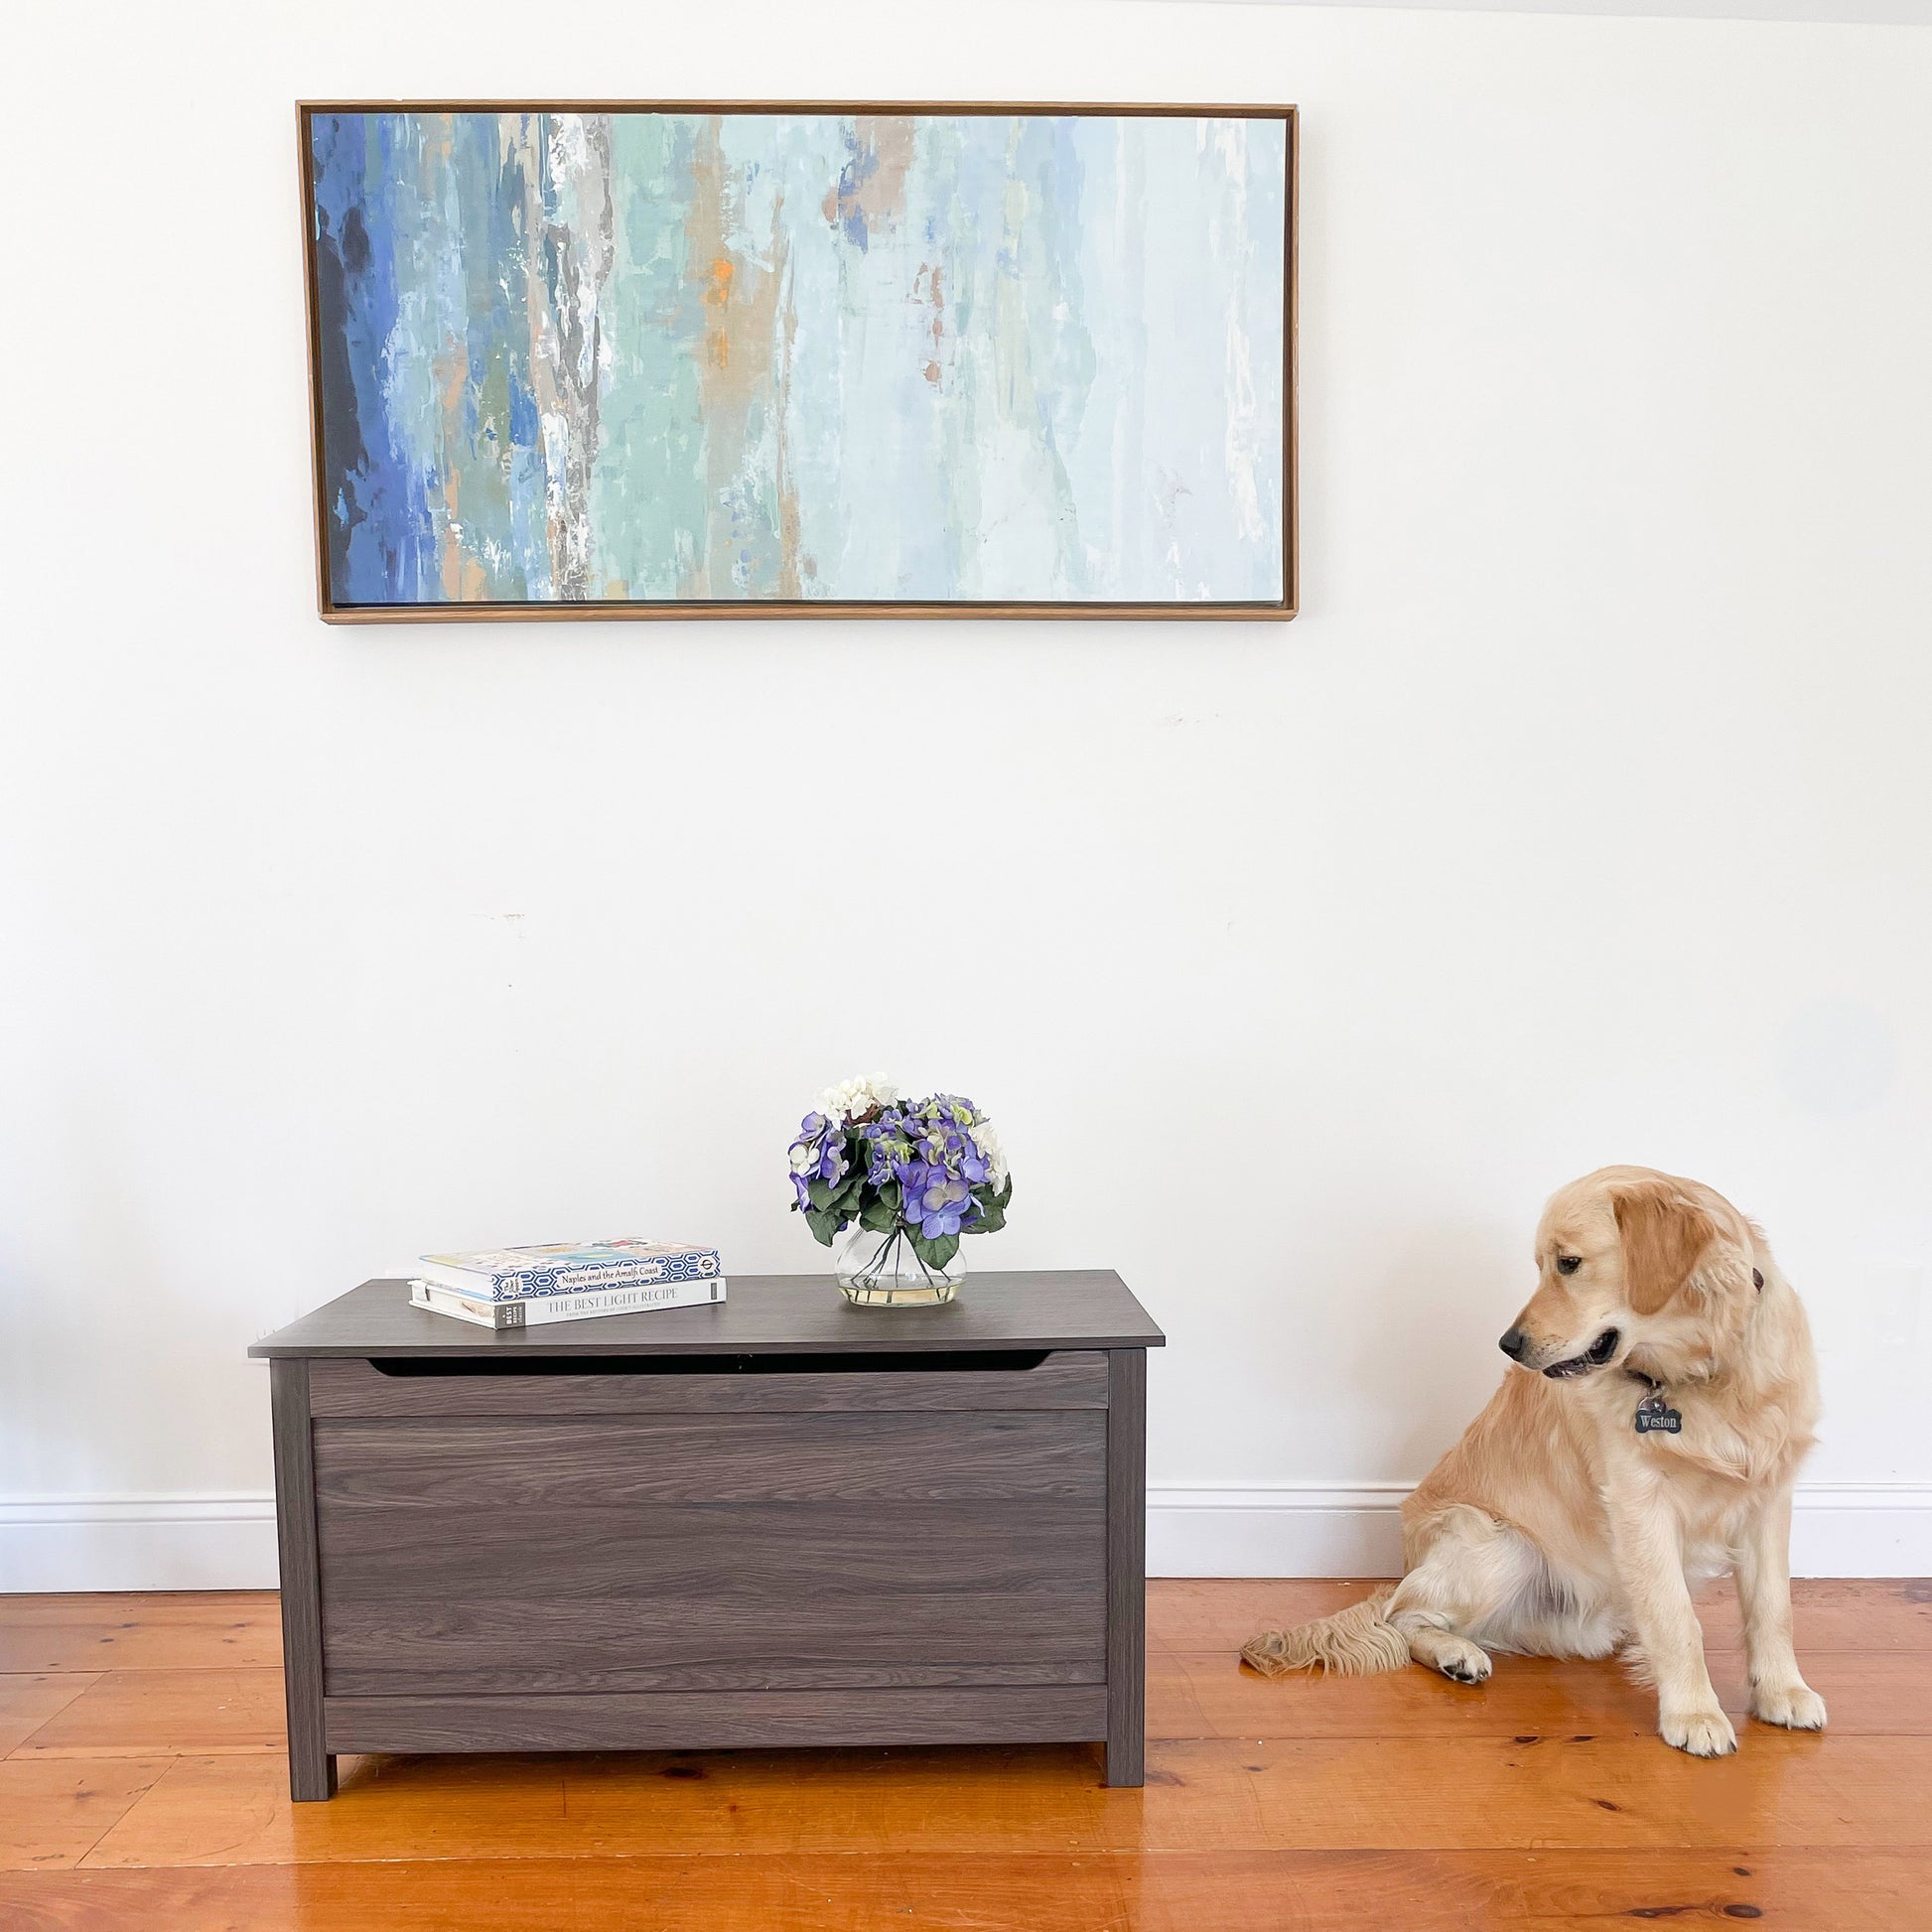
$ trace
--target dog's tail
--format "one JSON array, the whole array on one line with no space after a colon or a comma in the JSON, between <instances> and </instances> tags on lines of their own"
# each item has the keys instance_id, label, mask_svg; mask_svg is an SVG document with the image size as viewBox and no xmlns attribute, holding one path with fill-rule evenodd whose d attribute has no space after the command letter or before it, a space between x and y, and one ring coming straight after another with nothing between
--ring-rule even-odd
<instances>
[{"instance_id":1,"label":"dog's tail","mask_svg":"<svg viewBox=\"0 0 1932 1932\"><path fill-rule=\"evenodd\" d=\"M1412 1661L1409 1642L1402 1632L1387 1620L1386 1609L1394 1593L1393 1584L1335 1614L1289 1629L1262 1632L1241 1649L1241 1659L1263 1675L1278 1676L1295 1670L1313 1668L1340 1675L1371 1675L1398 1669Z\"/></svg>"}]
</instances>

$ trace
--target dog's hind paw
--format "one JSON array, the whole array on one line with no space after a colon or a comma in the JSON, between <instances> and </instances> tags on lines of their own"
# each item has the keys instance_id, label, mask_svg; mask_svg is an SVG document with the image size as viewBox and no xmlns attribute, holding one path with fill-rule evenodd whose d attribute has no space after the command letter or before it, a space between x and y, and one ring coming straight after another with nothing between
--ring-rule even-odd
<instances>
[{"instance_id":1,"label":"dog's hind paw","mask_svg":"<svg viewBox=\"0 0 1932 1932\"><path fill-rule=\"evenodd\" d=\"M1737 1739L1729 1720L1720 1708L1708 1710L1666 1714L1660 1718L1659 1731L1666 1742L1693 1755L1707 1757L1725 1755L1737 1750Z\"/></svg>"},{"instance_id":2,"label":"dog's hind paw","mask_svg":"<svg viewBox=\"0 0 1932 1932\"><path fill-rule=\"evenodd\" d=\"M1827 1721L1826 1707L1821 1697L1799 1679L1788 1684L1754 1686L1749 1708L1753 1717L1762 1722L1793 1728L1823 1729Z\"/></svg>"}]
</instances>

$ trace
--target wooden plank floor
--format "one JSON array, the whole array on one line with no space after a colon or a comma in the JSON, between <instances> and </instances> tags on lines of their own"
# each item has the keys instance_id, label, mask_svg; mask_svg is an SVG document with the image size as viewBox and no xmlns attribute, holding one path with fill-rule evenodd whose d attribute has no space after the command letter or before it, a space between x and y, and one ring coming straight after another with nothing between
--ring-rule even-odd
<instances>
[{"instance_id":1,"label":"wooden plank floor","mask_svg":"<svg viewBox=\"0 0 1932 1932\"><path fill-rule=\"evenodd\" d=\"M1462 1688L1416 1668L1378 1679L1263 1681L1236 1668L1235 1647L1256 1628L1322 1612L1362 1593L1362 1585L1232 1581L1150 1586L1149 1783L1145 1791L1105 1791L1088 1746L345 1760L336 1802L292 1808L285 1792L276 1598L238 1593L0 1598L0 1925L13 1932L73 1928L426 1932L456 1927L527 1932L792 1932L918 1927L987 1932L1251 1932L1340 1927L1548 1929L1621 1922L1932 1932L1932 1581L1798 1585L1799 1653L1834 1722L1822 1737L1747 1724L1735 1602L1719 1590L1702 1606L1715 1676L1743 1743L1735 1758L1695 1763L1656 1740L1650 1700L1613 1666L1504 1660L1486 1687Z\"/></svg>"}]
</instances>

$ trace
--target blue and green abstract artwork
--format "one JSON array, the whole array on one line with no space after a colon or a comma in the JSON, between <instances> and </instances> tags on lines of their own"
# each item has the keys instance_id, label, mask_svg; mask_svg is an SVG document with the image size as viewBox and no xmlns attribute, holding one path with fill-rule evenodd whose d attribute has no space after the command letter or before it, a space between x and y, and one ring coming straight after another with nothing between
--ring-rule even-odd
<instances>
[{"instance_id":1,"label":"blue and green abstract artwork","mask_svg":"<svg viewBox=\"0 0 1932 1932\"><path fill-rule=\"evenodd\" d=\"M1283 605L1289 592L1287 115L1244 115L442 110L308 109L318 487L325 609L805 604Z\"/></svg>"}]
</instances>

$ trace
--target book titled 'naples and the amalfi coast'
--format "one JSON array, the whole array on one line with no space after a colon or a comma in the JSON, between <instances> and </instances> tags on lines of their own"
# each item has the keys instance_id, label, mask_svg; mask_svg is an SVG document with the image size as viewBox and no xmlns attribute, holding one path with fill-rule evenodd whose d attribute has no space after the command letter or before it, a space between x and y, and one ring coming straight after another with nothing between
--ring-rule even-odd
<instances>
[{"instance_id":1,"label":"book titled 'naples and the amalfi coast'","mask_svg":"<svg viewBox=\"0 0 1932 1932\"><path fill-rule=\"evenodd\" d=\"M458 1254L431 1254L421 1257L411 1276L432 1286L473 1299L499 1302L655 1284L711 1282L723 1276L720 1254L715 1247L624 1238L599 1242L551 1244Z\"/></svg>"}]
</instances>

